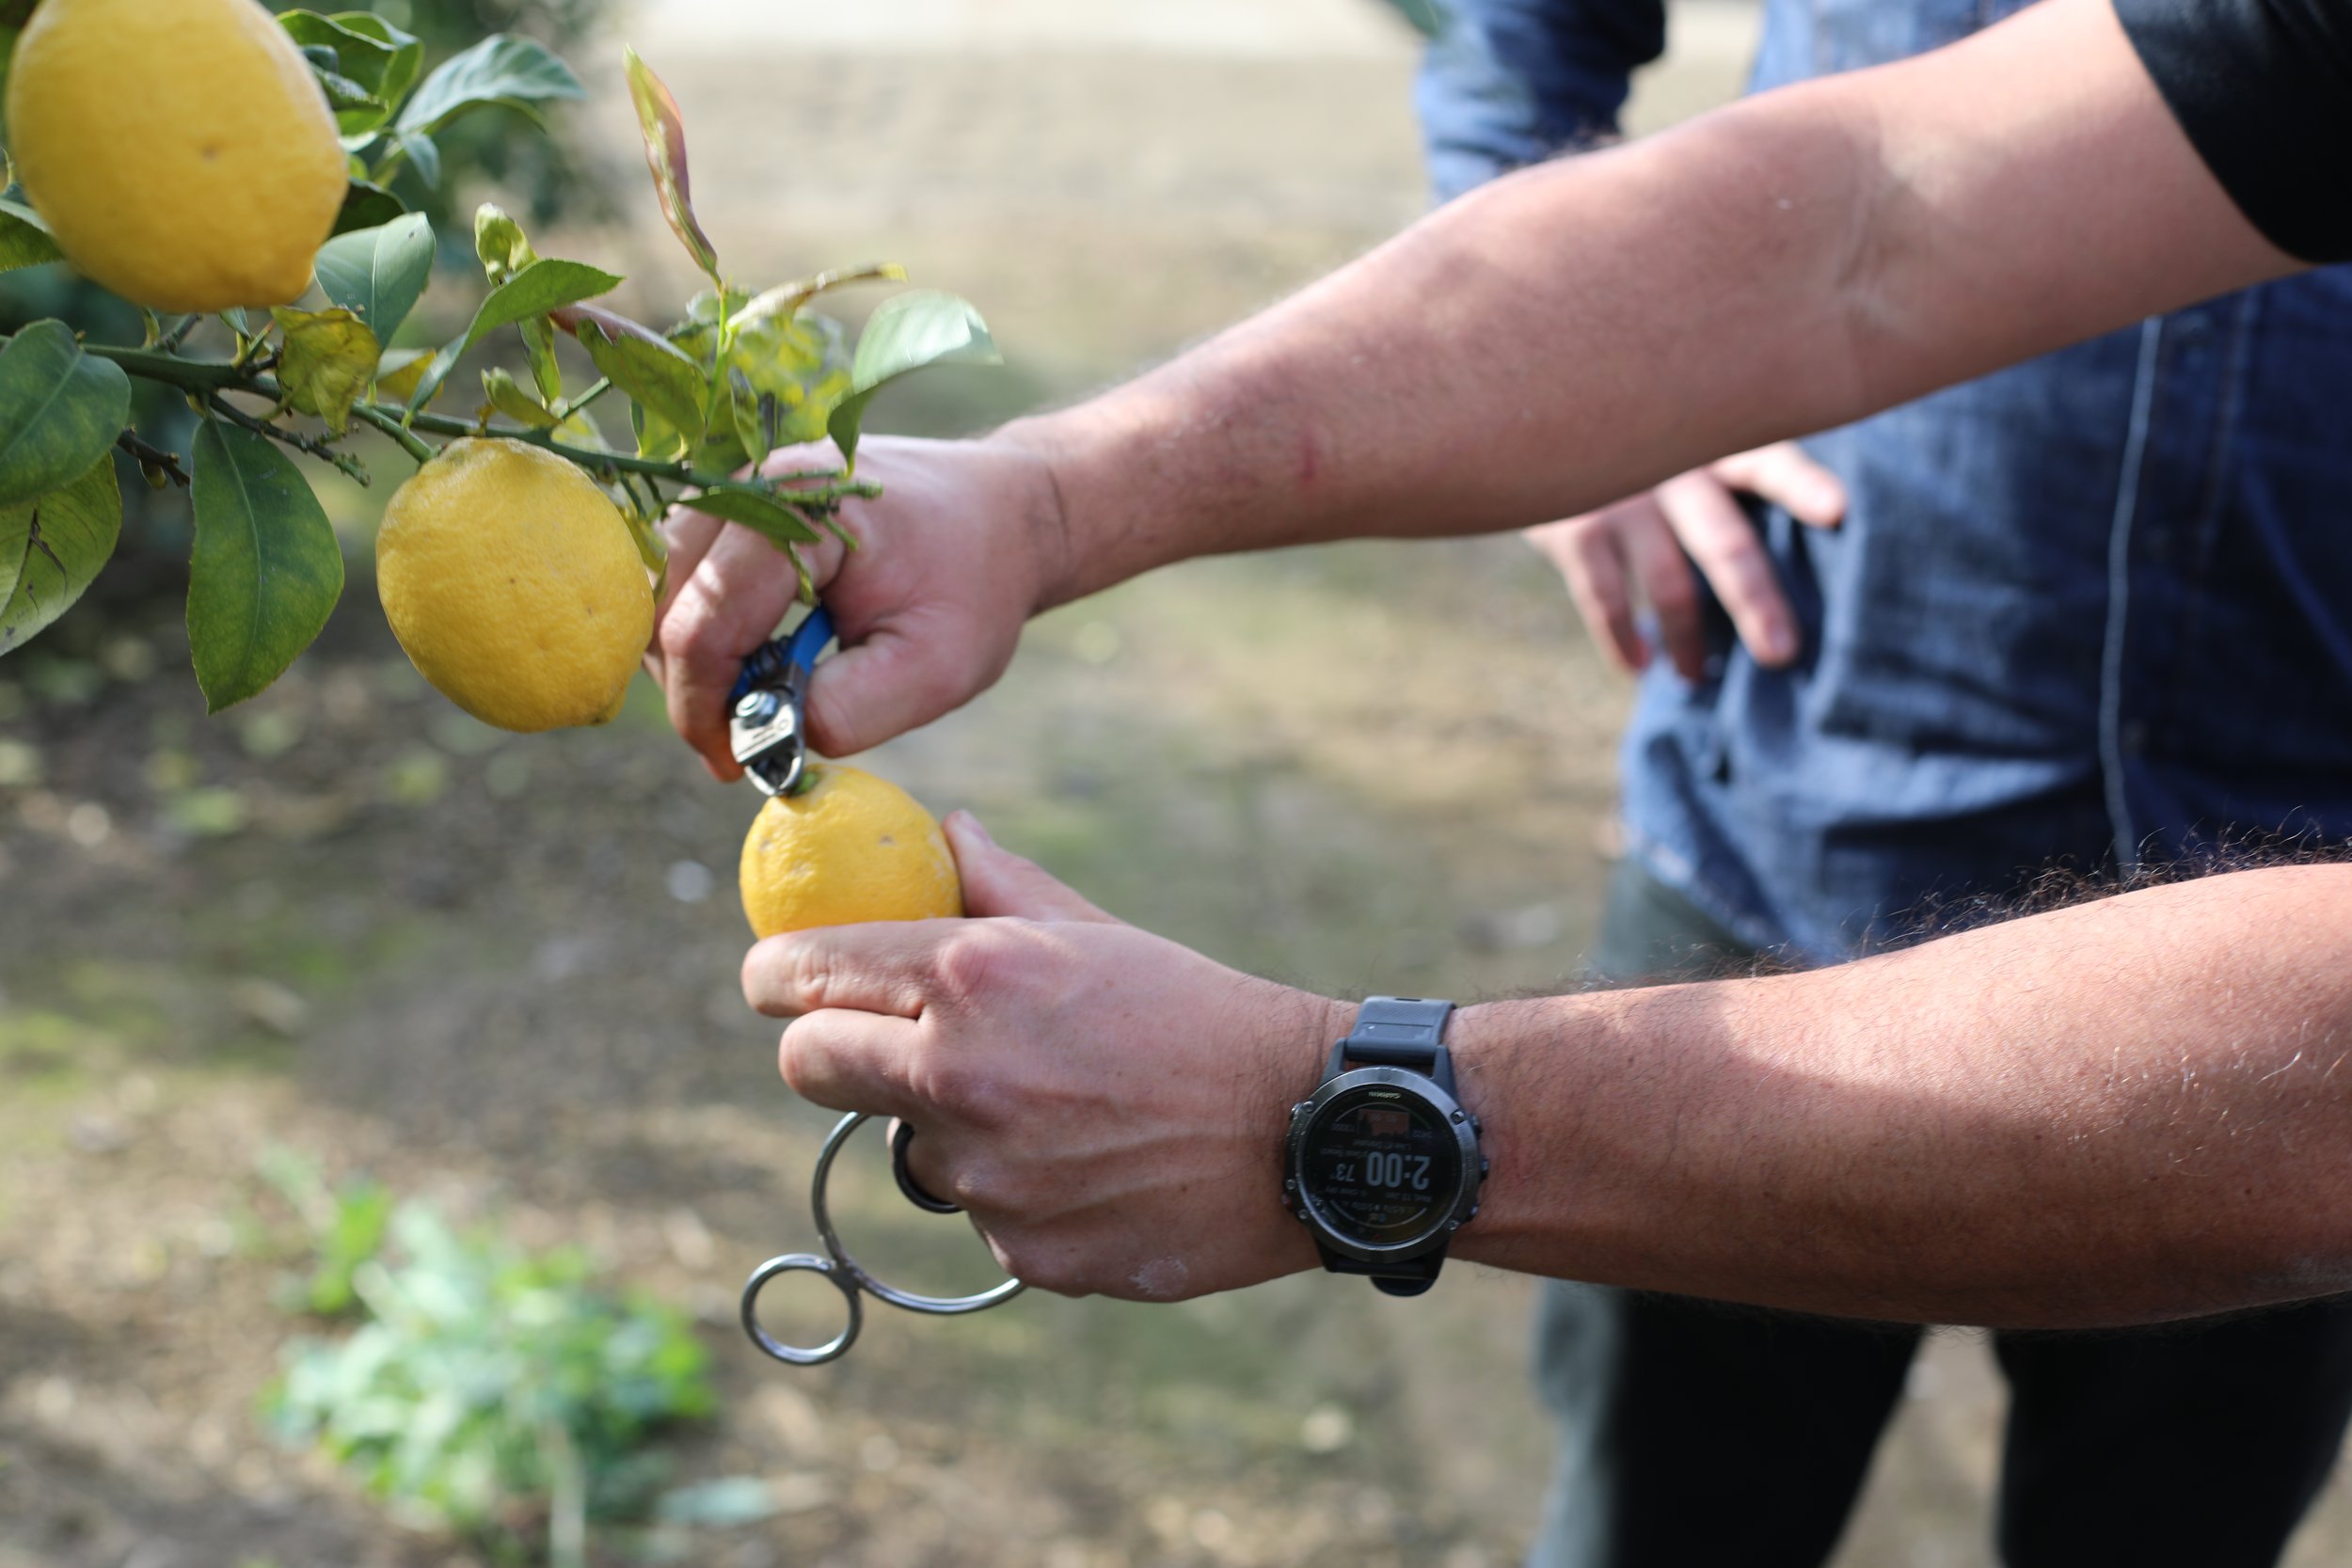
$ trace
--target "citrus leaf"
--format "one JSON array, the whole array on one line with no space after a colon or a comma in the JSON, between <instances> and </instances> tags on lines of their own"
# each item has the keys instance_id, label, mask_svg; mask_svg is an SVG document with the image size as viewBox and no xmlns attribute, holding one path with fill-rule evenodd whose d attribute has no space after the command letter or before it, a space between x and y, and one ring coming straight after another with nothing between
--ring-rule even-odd
<instances>
[{"instance_id":1,"label":"citrus leaf","mask_svg":"<svg viewBox=\"0 0 2352 1568\"><path fill-rule=\"evenodd\" d=\"M664 217L701 270L717 281L719 274L715 249L701 228L692 208L687 150L682 116L670 90L632 49L624 49L628 76L649 166Z\"/></svg>"},{"instance_id":2,"label":"citrus leaf","mask_svg":"<svg viewBox=\"0 0 2352 1568\"><path fill-rule=\"evenodd\" d=\"M545 407L503 368L493 368L483 372L484 394L493 409L532 428L554 429L563 422L552 411Z\"/></svg>"},{"instance_id":3,"label":"citrus leaf","mask_svg":"<svg viewBox=\"0 0 2352 1568\"><path fill-rule=\"evenodd\" d=\"M442 164L438 145L432 137L419 132L402 131L395 134L396 146L415 171L420 181L429 189L437 189L441 181Z\"/></svg>"},{"instance_id":4,"label":"citrus leaf","mask_svg":"<svg viewBox=\"0 0 2352 1568\"><path fill-rule=\"evenodd\" d=\"M335 236L386 226L405 215L407 210L396 196L382 187L360 181L352 181L333 230Z\"/></svg>"},{"instance_id":5,"label":"citrus leaf","mask_svg":"<svg viewBox=\"0 0 2352 1568\"><path fill-rule=\"evenodd\" d=\"M339 129L358 133L381 125L389 116L389 107L352 80L331 71L314 70L313 76L337 118Z\"/></svg>"},{"instance_id":6,"label":"citrus leaf","mask_svg":"<svg viewBox=\"0 0 2352 1568\"><path fill-rule=\"evenodd\" d=\"M827 426L845 460L853 463L866 408L875 394L893 379L934 364L999 364L1002 358L979 313L967 302L951 294L924 291L896 296L880 307L869 320L858 344L852 371L852 393L833 411Z\"/></svg>"},{"instance_id":7,"label":"citrus leaf","mask_svg":"<svg viewBox=\"0 0 2352 1568\"><path fill-rule=\"evenodd\" d=\"M379 97L396 107L417 81L422 66L423 45L418 39L394 26L371 11L338 12L325 19L347 32L376 42L391 53L380 77L366 78Z\"/></svg>"},{"instance_id":8,"label":"citrus leaf","mask_svg":"<svg viewBox=\"0 0 2352 1568\"><path fill-rule=\"evenodd\" d=\"M5 96L6 85L23 23L29 17L32 0L8 0L8 4L0 5L0 98Z\"/></svg>"},{"instance_id":9,"label":"citrus leaf","mask_svg":"<svg viewBox=\"0 0 2352 1568\"><path fill-rule=\"evenodd\" d=\"M534 384L542 399L551 404L564 397L564 385L561 366L555 356L554 329L548 316L541 315L529 318L518 325Z\"/></svg>"},{"instance_id":10,"label":"citrus leaf","mask_svg":"<svg viewBox=\"0 0 2352 1568\"><path fill-rule=\"evenodd\" d=\"M493 105L512 108L537 121L537 103L582 98L585 90L566 65L540 43L508 35L495 35L449 60L428 76L397 119L397 129L433 133L472 109Z\"/></svg>"},{"instance_id":11,"label":"citrus leaf","mask_svg":"<svg viewBox=\"0 0 2352 1568\"><path fill-rule=\"evenodd\" d=\"M48 319L24 328L0 352L0 507L30 501L74 482L112 448L128 420L131 390L128 378L114 363L86 355L71 330L59 322Z\"/></svg>"},{"instance_id":12,"label":"citrus leaf","mask_svg":"<svg viewBox=\"0 0 2352 1568\"><path fill-rule=\"evenodd\" d=\"M341 73L373 95L380 92L397 52L387 41L349 27L343 21L299 8L279 13L278 24L315 64L324 51L328 68Z\"/></svg>"},{"instance_id":13,"label":"citrus leaf","mask_svg":"<svg viewBox=\"0 0 2352 1568\"><path fill-rule=\"evenodd\" d=\"M319 285L332 303L356 312L381 343L389 341L407 317L427 285L435 258L435 241L428 217L415 213L375 229L352 232L330 240L318 254L316 271Z\"/></svg>"},{"instance_id":14,"label":"citrus leaf","mask_svg":"<svg viewBox=\"0 0 2352 1568\"><path fill-rule=\"evenodd\" d=\"M710 487L682 503L691 510L749 527L776 544L803 544L818 542L821 536L818 530L793 510L768 492L751 485L723 484Z\"/></svg>"},{"instance_id":15,"label":"citrus leaf","mask_svg":"<svg viewBox=\"0 0 2352 1568\"><path fill-rule=\"evenodd\" d=\"M648 331L616 329L598 317L583 313L575 325L576 337L597 370L628 396L690 440L701 435L708 386L707 372L681 350Z\"/></svg>"},{"instance_id":16,"label":"citrus leaf","mask_svg":"<svg viewBox=\"0 0 2352 1568\"><path fill-rule=\"evenodd\" d=\"M63 254L55 242L46 224L28 205L0 198L0 272L10 271L60 260Z\"/></svg>"},{"instance_id":17,"label":"citrus leaf","mask_svg":"<svg viewBox=\"0 0 2352 1568\"><path fill-rule=\"evenodd\" d=\"M351 407L374 378L382 354L377 338L353 310L340 307L316 313L275 307L271 312L284 338L278 375L294 408L324 420L337 436L348 432Z\"/></svg>"},{"instance_id":18,"label":"citrus leaf","mask_svg":"<svg viewBox=\"0 0 2352 1568\"><path fill-rule=\"evenodd\" d=\"M195 670L209 710L215 713L265 689L317 638L344 585L342 555L327 517L294 463L266 438L239 427L207 420L194 440L192 499L195 531L187 619Z\"/></svg>"},{"instance_id":19,"label":"citrus leaf","mask_svg":"<svg viewBox=\"0 0 2352 1568\"><path fill-rule=\"evenodd\" d=\"M418 405L430 401L463 355L497 328L610 292L625 279L584 263L548 259L532 261L491 292L479 309L467 334L439 352L421 381L416 399Z\"/></svg>"},{"instance_id":20,"label":"citrus leaf","mask_svg":"<svg viewBox=\"0 0 2352 1568\"><path fill-rule=\"evenodd\" d=\"M119 538L122 509L111 453L66 487L29 502L0 510L0 655L12 650L46 627L74 603L110 559Z\"/></svg>"}]
</instances>

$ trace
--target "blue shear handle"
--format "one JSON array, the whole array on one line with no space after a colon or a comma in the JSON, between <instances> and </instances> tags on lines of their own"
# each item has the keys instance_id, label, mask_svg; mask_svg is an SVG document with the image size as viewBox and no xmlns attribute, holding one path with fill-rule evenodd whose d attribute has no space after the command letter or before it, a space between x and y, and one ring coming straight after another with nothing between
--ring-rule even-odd
<instances>
[{"instance_id":1,"label":"blue shear handle","mask_svg":"<svg viewBox=\"0 0 2352 1568\"><path fill-rule=\"evenodd\" d=\"M789 638L769 641L747 657L729 699L730 707L754 689L778 687L788 683L804 689L814 665L827 644L833 641L835 633L829 612L819 604L801 622Z\"/></svg>"}]
</instances>

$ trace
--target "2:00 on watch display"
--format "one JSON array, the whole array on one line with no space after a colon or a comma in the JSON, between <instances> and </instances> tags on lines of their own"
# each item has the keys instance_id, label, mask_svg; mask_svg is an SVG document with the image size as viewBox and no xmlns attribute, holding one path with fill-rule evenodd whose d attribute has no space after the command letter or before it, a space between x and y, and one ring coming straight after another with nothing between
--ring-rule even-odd
<instances>
[{"instance_id":1,"label":"2:00 on watch display","mask_svg":"<svg viewBox=\"0 0 2352 1568\"><path fill-rule=\"evenodd\" d=\"M1304 1140L1306 1190L1327 1224L1365 1246L1395 1245L1421 1238L1455 1205L1462 1175L1459 1140L1430 1104L1386 1087L1365 1086L1340 1095L1320 1109Z\"/></svg>"}]
</instances>

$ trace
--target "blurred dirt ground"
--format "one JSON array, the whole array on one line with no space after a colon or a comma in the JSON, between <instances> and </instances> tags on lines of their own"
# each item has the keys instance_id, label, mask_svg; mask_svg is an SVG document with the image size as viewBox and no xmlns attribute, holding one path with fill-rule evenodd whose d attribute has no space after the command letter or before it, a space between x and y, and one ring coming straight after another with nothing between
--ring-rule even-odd
<instances>
[{"instance_id":1,"label":"blurred dirt ground","mask_svg":"<svg viewBox=\"0 0 2352 1568\"><path fill-rule=\"evenodd\" d=\"M714 785L668 736L648 690L611 730L527 739L485 731L424 689L385 635L366 578L365 511L352 501L353 591L317 654L254 705L205 721L170 610L90 610L0 669L0 1568L294 1568L469 1563L457 1544L392 1525L342 1477L262 1440L252 1404L294 1323L269 1304L297 1230L254 1169L276 1144L548 1241L585 1241L621 1275L694 1310L720 1364L724 1416L680 1444L681 1476L762 1475L786 1512L763 1526L637 1543L667 1560L732 1568L1395 1564L1500 1568L1521 1551L1549 1455L1523 1372L1527 1282L1469 1268L1410 1305L1310 1277L1174 1308L1041 1299L955 1323L879 1314L847 1363L802 1374L758 1361L732 1326L736 1286L757 1258L811 1245L803 1182L826 1117L792 1103L772 1076L772 1029L741 1006L732 865L753 799ZM996 692L873 760L941 811L962 805L1113 910L1237 964L1337 992L1403 987L1467 996L1553 985L1574 971L1601 879L1622 685L1590 656L1554 583L1512 542L1326 550L1191 564L1048 617ZM704 216L735 271L755 281L880 256L983 304L1013 363L1000 375L943 374L882 409L900 428L965 429L1160 356L1379 240L1421 209L1406 35L1367 0L671 0L628 28L688 108ZM1979 1345L1955 1334L1928 1354L1840 1561L1848 1568L1982 1568L2000 1401ZM972 1289L983 1275L968 1238L903 1206L867 1151L844 1197L860 1246L921 1288ZM1652 125L1733 90L1749 17L1722 4L1678 11L1676 64L1645 82L1635 119ZM541 248L622 261L649 315L675 307L691 282L652 221ZM618 191L651 218L610 50L583 64ZM2296 1550L2303 1568L2352 1555L2352 1504L2339 1483Z\"/></svg>"}]
</instances>

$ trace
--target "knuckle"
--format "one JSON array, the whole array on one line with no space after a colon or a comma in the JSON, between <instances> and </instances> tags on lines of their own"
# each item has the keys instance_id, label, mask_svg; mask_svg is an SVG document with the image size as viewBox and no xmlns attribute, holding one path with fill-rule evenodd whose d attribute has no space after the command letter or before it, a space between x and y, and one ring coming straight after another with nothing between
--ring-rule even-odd
<instances>
[{"instance_id":1,"label":"knuckle","mask_svg":"<svg viewBox=\"0 0 2352 1568\"><path fill-rule=\"evenodd\" d=\"M977 924L945 942L935 959L937 979L943 991L955 1001L968 1003L985 997L1002 988L1009 980L1009 944L987 925Z\"/></svg>"}]
</instances>

